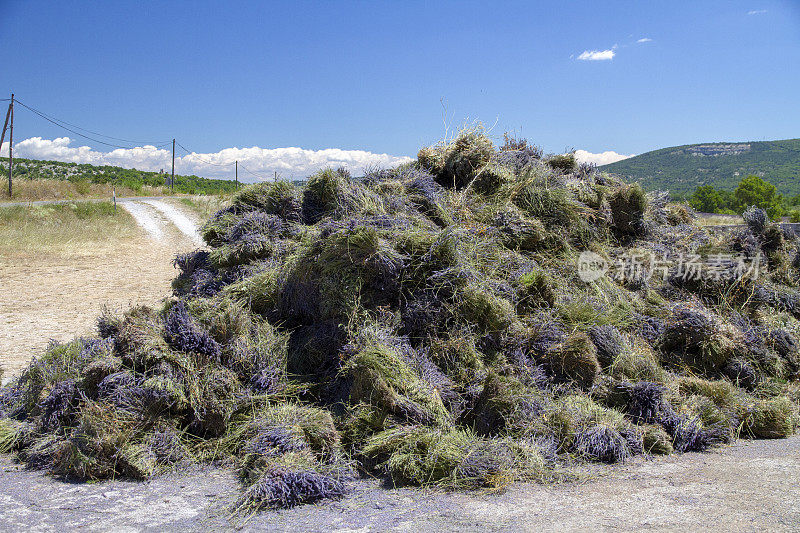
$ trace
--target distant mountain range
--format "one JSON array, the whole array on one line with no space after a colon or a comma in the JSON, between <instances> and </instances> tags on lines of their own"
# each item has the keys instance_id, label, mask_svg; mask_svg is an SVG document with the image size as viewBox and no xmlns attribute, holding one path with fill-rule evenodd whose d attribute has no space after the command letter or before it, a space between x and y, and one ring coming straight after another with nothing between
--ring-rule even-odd
<instances>
[{"instance_id":1,"label":"distant mountain range","mask_svg":"<svg viewBox=\"0 0 800 533\"><path fill-rule=\"evenodd\" d=\"M668 190L676 196L691 194L698 185L712 185L720 189L733 190L743 176L755 174L774 184L780 193L790 196L800 195L800 138L787 140L696 144L659 149L600 167L604 171L622 175L639 182L647 189Z\"/></svg>"}]
</instances>

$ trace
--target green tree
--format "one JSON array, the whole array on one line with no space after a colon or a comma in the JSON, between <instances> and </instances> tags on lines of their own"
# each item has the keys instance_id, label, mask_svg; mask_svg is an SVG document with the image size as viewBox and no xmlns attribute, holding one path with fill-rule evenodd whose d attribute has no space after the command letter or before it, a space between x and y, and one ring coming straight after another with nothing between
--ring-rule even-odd
<instances>
[{"instance_id":1,"label":"green tree","mask_svg":"<svg viewBox=\"0 0 800 533\"><path fill-rule=\"evenodd\" d=\"M689 200L690 205L697 211L707 213L717 213L723 206L722 198L719 192L711 185L704 185L702 186L698 186L692 195Z\"/></svg>"},{"instance_id":2,"label":"green tree","mask_svg":"<svg viewBox=\"0 0 800 533\"><path fill-rule=\"evenodd\" d=\"M776 192L775 186L757 176L751 175L741 180L734 193L738 210L742 213L748 206L755 206L764 209L771 218L775 219L781 216L783 212L782 203L782 196Z\"/></svg>"},{"instance_id":3,"label":"green tree","mask_svg":"<svg viewBox=\"0 0 800 533\"><path fill-rule=\"evenodd\" d=\"M736 212L736 199L732 191L722 189L718 191L721 201L721 212L727 212L732 214Z\"/></svg>"}]
</instances>

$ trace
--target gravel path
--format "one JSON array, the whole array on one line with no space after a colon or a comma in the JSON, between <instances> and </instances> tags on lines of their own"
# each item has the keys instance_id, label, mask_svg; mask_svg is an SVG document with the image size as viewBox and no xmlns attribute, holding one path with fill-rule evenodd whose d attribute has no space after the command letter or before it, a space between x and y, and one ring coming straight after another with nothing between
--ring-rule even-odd
<instances>
[{"instance_id":1,"label":"gravel path","mask_svg":"<svg viewBox=\"0 0 800 533\"><path fill-rule=\"evenodd\" d=\"M117 203L128 211L153 240L160 241L164 240L164 230L169 225L173 225L196 246L203 246L203 240L199 232L197 223L180 209L175 206L160 199L148 199L136 200L124 199Z\"/></svg>"},{"instance_id":2,"label":"gravel path","mask_svg":"<svg viewBox=\"0 0 800 533\"><path fill-rule=\"evenodd\" d=\"M157 241L163 240L163 224L155 215L152 209L139 202L129 201L124 202L119 202L120 206L126 209L133 217L139 226L143 228L147 233L149 237Z\"/></svg>"},{"instance_id":3,"label":"gravel path","mask_svg":"<svg viewBox=\"0 0 800 533\"><path fill-rule=\"evenodd\" d=\"M590 468L588 481L555 485L517 484L501 494L452 493L415 489L385 489L376 481L357 481L350 495L342 500L277 512L261 512L245 523L230 518L229 508L239 493L233 472L211 467L139 483L118 481L89 484L71 484L52 479L40 473L27 471L0 455L0 523L5 531L197 531L241 529L250 531L411 531L415 533L450 531L698 531L800 531L800 435L785 440L746 442L702 454L693 453L645 460L640 458L620 466Z\"/></svg>"},{"instance_id":4,"label":"gravel path","mask_svg":"<svg viewBox=\"0 0 800 533\"><path fill-rule=\"evenodd\" d=\"M156 209L178 228L181 232L198 246L203 246L204 242L199 232L198 227L195 221L191 219L178 208L161 200L153 199L148 200L143 200L143 203L150 205ZM123 205L127 206L130 202L124 201Z\"/></svg>"}]
</instances>

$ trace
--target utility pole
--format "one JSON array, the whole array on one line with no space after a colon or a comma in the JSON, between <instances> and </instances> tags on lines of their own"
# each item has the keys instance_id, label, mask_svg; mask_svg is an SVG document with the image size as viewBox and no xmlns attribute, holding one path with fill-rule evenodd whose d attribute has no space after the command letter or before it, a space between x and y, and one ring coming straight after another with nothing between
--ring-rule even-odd
<instances>
[{"instance_id":1,"label":"utility pole","mask_svg":"<svg viewBox=\"0 0 800 533\"><path fill-rule=\"evenodd\" d=\"M274 171L274 177L273 182L277 182L277 171Z\"/></svg>"},{"instance_id":2,"label":"utility pole","mask_svg":"<svg viewBox=\"0 0 800 533\"><path fill-rule=\"evenodd\" d=\"M0 136L0 146L3 146L3 143L6 139L6 131L8 128L8 121L11 117L11 104L8 104L8 111L6 111L6 121L3 125L3 132ZM8 187L10 191L11 188L11 143L8 143L8 169L9 173L8 182ZM9 199L11 198L11 194L9 191L8 195ZM11 98L13 102L14 96L12 93Z\"/></svg>"},{"instance_id":3,"label":"utility pole","mask_svg":"<svg viewBox=\"0 0 800 533\"><path fill-rule=\"evenodd\" d=\"M8 191L9 199L13 198L12 197L12 187L13 165L13 137L14 115L14 95L13 92L11 96L10 109L10 119L9 142L9 163L8 186Z\"/></svg>"},{"instance_id":4,"label":"utility pole","mask_svg":"<svg viewBox=\"0 0 800 533\"><path fill-rule=\"evenodd\" d=\"M238 159L235 163L235 186L238 191Z\"/></svg>"},{"instance_id":5,"label":"utility pole","mask_svg":"<svg viewBox=\"0 0 800 533\"><path fill-rule=\"evenodd\" d=\"M7 129L8 129L9 121L10 119L12 106L9 104L6 115L4 125L2 131L0 135L0 147L1 147L4 141Z\"/></svg>"},{"instance_id":6,"label":"utility pole","mask_svg":"<svg viewBox=\"0 0 800 533\"><path fill-rule=\"evenodd\" d=\"M173 139L172 144L172 168L170 184L171 193L174 192L174 185L175 163L175 139Z\"/></svg>"}]
</instances>

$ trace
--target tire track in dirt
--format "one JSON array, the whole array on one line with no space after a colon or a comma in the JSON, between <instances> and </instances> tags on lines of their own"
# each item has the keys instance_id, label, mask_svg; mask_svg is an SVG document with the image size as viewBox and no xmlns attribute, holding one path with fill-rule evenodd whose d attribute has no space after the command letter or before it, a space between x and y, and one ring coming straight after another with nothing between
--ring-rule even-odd
<instances>
[{"instance_id":1,"label":"tire track in dirt","mask_svg":"<svg viewBox=\"0 0 800 533\"><path fill-rule=\"evenodd\" d=\"M139 202L133 201L118 202L124 208L129 212L140 227L144 229L151 238L157 241L163 240L163 223L153 214L151 209Z\"/></svg>"},{"instance_id":2,"label":"tire track in dirt","mask_svg":"<svg viewBox=\"0 0 800 533\"><path fill-rule=\"evenodd\" d=\"M204 243L199 231L197 224L179 209L172 205L160 200L143 200L142 202L155 208L171 222L187 237L197 245L201 247Z\"/></svg>"},{"instance_id":3,"label":"tire track in dirt","mask_svg":"<svg viewBox=\"0 0 800 533\"><path fill-rule=\"evenodd\" d=\"M134 218L139 226L143 228L151 238L157 241L163 241L166 228L173 225L179 232L197 246L203 246L204 243L199 231L198 224L180 209L162 200L154 199L144 199L142 200L123 200L119 202Z\"/></svg>"}]
</instances>

